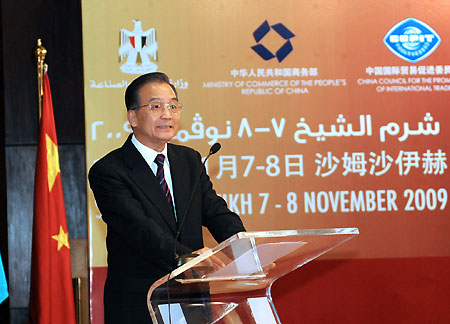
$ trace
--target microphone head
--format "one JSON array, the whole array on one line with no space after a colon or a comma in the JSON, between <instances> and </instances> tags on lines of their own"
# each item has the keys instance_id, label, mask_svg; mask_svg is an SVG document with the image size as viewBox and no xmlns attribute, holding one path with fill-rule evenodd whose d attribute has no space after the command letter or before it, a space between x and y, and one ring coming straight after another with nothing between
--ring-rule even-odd
<instances>
[{"instance_id":1,"label":"microphone head","mask_svg":"<svg viewBox=\"0 0 450 324\"><path fill-rule=\"evenodd\" d=\"M210 155L217 153L220 149L221 148L221 144L220 143L216 143L212 145L209 152Z\"/></svg>"}]
</instances>

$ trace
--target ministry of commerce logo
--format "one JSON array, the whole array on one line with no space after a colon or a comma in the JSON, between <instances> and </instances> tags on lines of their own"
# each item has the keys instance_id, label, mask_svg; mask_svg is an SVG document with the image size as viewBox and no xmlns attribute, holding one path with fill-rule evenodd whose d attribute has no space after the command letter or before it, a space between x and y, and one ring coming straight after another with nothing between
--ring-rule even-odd
<instances>
[{"instance_id":1,"label":"ministry of commerce logo","mask_svg":"<svg viewBox=\"0 0 450 324\"><path fill-rule=\"evenodd\" d=\"M290 39L295 36L290 30L281 23L278 23L274 25L269 25L268 21L266 20L253 32L253 36L257 44L251 47L259 56L265 60L269 60L275 57L277 58L279 62L282 62L293 49ZM267 47L260 43L265 36L272 30L276 32L282 38L287 41L273 54Z\"/></svg>"},{"instance_id":2,"label":"ministry of commerce logo","mask_svg":"<svg viewBox=\"0 0 450 324\"><path fill-rule=\"evenodd\" d=\"M137 20L133 20L134 24L133 32L125 29L121 29L120 34L120 41L119 56L120 62L126 61L120 68L124 73L135 74L142 74L157 71L158 66L149 59L157 60L157 52L158 46L156 40L156 33L154 28L148 29L147 31L143 31L141 21Z\"/></svg>"},{"instance_id":3,"label":"ministry of commerce logo","mask_svg":"<svg viewBox=\"0 0 450 324\"><path fill-rule=\"evenodd\" d=\"M395 55L408 62L413 63L420 61L432 54L439 45L441 41L441 37L427 24L415 18L407 18L391 28L385 36L383 40L388 49L394 53Z\"/></svg>"}]
</instances>

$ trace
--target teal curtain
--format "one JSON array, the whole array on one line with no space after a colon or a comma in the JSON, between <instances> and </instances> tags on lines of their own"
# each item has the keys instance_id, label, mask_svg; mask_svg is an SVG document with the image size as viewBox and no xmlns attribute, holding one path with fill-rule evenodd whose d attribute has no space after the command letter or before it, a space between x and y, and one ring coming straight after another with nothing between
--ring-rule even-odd
<instances>
[{"instance_id":1,"label":"teal curtain","mask_svg":"<svg viewBox=\"0 0 450 324\"><path fill-rule=\"evenodd\" d=\"M0 303L1 303L9 296L7 286L6 276L5 273L2 260L1 257L1 253L0 255Z\"/></svg>"}]
</instances>

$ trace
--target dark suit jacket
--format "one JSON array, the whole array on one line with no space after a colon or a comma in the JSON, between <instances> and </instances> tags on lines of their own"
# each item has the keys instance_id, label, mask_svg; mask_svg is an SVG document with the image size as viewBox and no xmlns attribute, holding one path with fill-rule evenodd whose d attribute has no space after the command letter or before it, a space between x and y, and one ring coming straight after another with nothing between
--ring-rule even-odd
<instances>
[{"instance_id":1,"label":"dark suit jacket","mask_svg":"<svg viewBox=\"0 0 450 324\"><path fill-rule=\"evenodd\" d=\"M173 270L174 263L173 250L174 238L178 229L178 225L161 188L151 169L132 143L130 135L124 145L108 154L93 165L89 172L89 181L103 219L107 226L108 273L104 291L105 314L105 323L126 323L126 318L117 319L129 310L133 313L143 308L147 317L146 295L150 284ZM216 240L220 242L237 233L245 230L239 217L228 209L224 200L217 195L208 176L203 168L200 154L194 150L184 146L168 144L167 152L170 163L176 210L179 218L184 214L197 177L201 169L201 178L176 246L177 255L181 255L203 248L202 226L206 226ZM140 319L129 319L135 321Z\"/></svg>"}]
</instances>

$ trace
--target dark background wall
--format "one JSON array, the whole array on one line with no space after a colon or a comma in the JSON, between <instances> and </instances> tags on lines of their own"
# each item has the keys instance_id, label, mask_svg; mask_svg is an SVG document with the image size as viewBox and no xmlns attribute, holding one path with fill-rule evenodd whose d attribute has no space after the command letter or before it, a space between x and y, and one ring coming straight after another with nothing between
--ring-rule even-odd
<instances>
[{"instance_id":1,"label":"dark background wall","mask_svg":"<svg viewBox=\"0 0 450 324\"><path fill-rule=\"evenodd\" d=\"M28 315L31 255L31 237L32 233L34 172L38 131L38 110L36 64L34 53L38 38L42 39L43 46L48 50L46 62L49 66L49 75L52 92L56 127L58 137L61 171L70 239L87 238L86 215L86 198L84 126L83 68L82 53L81 1L71 0L1 0L1 54L0 106L1 111L0 134L0 250L3 260L6 265L10 298L0 306L0 323L26 323Z\"/></svg>"}]
</instances>

